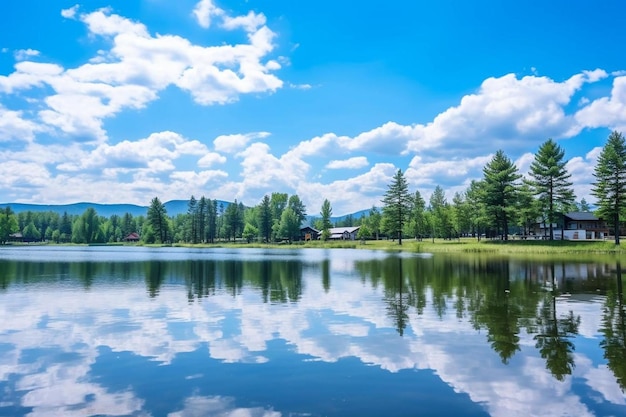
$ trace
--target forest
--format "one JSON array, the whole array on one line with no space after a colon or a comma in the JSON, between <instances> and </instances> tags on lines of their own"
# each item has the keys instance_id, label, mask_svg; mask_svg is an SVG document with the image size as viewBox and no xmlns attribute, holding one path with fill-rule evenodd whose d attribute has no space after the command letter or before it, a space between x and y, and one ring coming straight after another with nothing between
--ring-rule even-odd
<instances>
[{"instance_id":1,"label":"forest","mask_svg":"<svg viewBox=\"0 0 626 417\"><path fill-rule=\"evenodd\" d=\"M549 240L553 239L553 225L558 225L559 214L574 211L593 211L586 199L576 201L564 151L554 140L548 139L538 148L527 177L522 176L515 165L502 150L497 151L483 169L483 178L472 181L464 192L456 192L449 202L442 186L436 186L427 203L418 190L411 192L403 172L398 169L381 200L381 207L373 206L367 214L357 218L349 215L332 224L332 203L325 198L319 212L312 216L307 214L307 208L298 195L276 192L266 195L255 207L244 206L240 201L226 204L204 197L189 199L187 213L170 216L157 196L151 200L146 216L123 215L101 216L91 207L80 215L25 211L16 214L9 206L0 211L0 244L15 241L87 244L124 242L131 233L137 233L141 243L150 244L186 243L193 244L240 241L251 242L291 242L300 240L300 228L307 223L321 232L321 239L328 239L330 227L360 226L358 239L379 239L383 237L395 239L402 245L402 238L457 238L463 236L495 238L507 240L510 234L528 235L532 225L538 222L550 225ZM595 166L592 193L596 200L593 212L612 226L615 243L619 245L620 225L626 206L626 144L622 133L614 131L609 136Z\"/></svg>"}]
</instances>

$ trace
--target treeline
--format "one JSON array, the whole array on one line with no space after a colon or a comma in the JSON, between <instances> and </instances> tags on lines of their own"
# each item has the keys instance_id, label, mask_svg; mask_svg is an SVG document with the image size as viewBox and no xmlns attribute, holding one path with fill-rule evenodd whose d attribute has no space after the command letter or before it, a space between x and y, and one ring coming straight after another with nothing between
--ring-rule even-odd
<instances>
[{"instance_id":1,"label":"treeline","mask_svg":"<svg viewBox=\"0 0 626 417\"><path fill-rule=\"evenodd\" d=\"M403 235L417 238L430 237L451 238L465 235L494 237L506 240L511 233L529 234L538 221L546 226L545 233L550 240L554 240L554 227L562 228L560 214L572 211L590 211L590 206L584 199L576 203L564 150L550 138L541 145L534 157L527 178L522 176L513 162L499 149L483 169L483 179L471 181L465 192L456 192L451 203L447 201L443 189L437 186L431 196L427 207L419 191L409 195L407 182L402 171L398 170L383 198L383 215L379 226L383 232L398 238L400 244ZM595 181L592 185L592 195L598 199L596 214L612 227L615 243L619 244L620 229L626 210L626 144L622 134L614 131L610 135L599 156L594 172ZM374 221L369 233L377 230L378 221Z\"/></svg>"},{"instance_id":2,"label":"treeline","mask_svg":"<svg viewBox=\"0 0 626 417\"><path fill-rule=\"evenodd\" d=\"M418 190L411 193L403 172L398 170L382 199L382 211L373 206L367 215L357 218L347 216L335 224L331 223L332 209L330 201L324 200L318 216L312 220L312 226L321 232L321 239L328 240L330 227L360 226L358 237L362 239L397 238L401 245L403 236L417 239L432 238L450 239L465 236L501 238L505 241L512 232L528 236L538 220L548 226L547 235L551 241L554 237L554 225L560 221L559 213L574 211L590 211L590 206L584 199L576 203L563 149L550 138L540 146L531 165L528 177L523 178L512 161L500 149L483 169L483 179L471 181L465 191L455 193L451 201L447 200L444 188L436 186L427 203ZM0 243L6 243L14 233L20 233L25 241L49 241L59 243L102 243L123 241L132 233L136 233L143 243L214 243L220 241L292 242L301 238L301 228L307 218L306 207L298 195L275 192L265 196L256 206L248 207L237 201L226 204L204 197L197 199L191 195L186 213L171 217L157 196L151 200L146 216L114 215L109 218L99 216L92 207L81 215L29 212L16 214L8 207L0 211ZM619 243L620 222L626 211L626 144L622 133L612 132L598 159L592 193L597 199L597 214L614 227L615 241Z\"/></svg>"}]
</instances>

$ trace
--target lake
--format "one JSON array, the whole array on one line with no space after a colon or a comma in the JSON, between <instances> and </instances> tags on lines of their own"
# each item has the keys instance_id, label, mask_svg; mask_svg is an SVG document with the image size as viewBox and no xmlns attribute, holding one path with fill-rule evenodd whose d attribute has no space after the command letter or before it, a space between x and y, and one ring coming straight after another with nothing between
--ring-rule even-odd
<instances>
[{"instance_id":1,"label":"lake","mask_svg":"<svg viewBox=\"0 0 626 417\"><path fill-rule=\"evenodd\" d=\"M114 247L0 247L0 416L252 416L626 416L626 312L621 291L621 265L613 258L578 259L512 258L481 255L430 255L343 249L262 250Z\"/></svg>"}]
</instances>

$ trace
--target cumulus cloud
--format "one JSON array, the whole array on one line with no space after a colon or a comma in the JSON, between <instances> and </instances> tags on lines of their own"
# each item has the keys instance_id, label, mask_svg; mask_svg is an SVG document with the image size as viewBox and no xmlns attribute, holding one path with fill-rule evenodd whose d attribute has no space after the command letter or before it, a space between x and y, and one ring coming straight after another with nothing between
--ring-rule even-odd
<instances>
[{"instance_id":1,"label":"cumulus cloud","mask_svg":"<svg viewBox=\"0 0 626 417\"><path fill-rule=\"evenodd\" d=\"M42 130L42 127L35 123L23 117L22 111L12 111L7 109L0 104L0 143L11 141L19 141L30 142L34 139L35 133Z\"/></svg>"},{"instance_id":2,"label":"cumulus cloud","mask_svg":"<svg viewBox=\"0 0 626 417\"><path fill-rule=\"evenodd\" d=\"M65 18L70 19L74 19L78 10L80 6L77 4L67 9L62 9L61 11L61 15Z\"/></svg>"},{"instance_id":3,"label":"cumulus cloud","mask_svg":"<svg viewBox=\"0 0 626 417\"><path fill-rule=\"evenodd\" d=\"M253 133L224 135L218 136L213 142L216 150L220 152L233 153L242 150L251 141L257 139L262 139L267 137L271 134L268 132L251 132Z\"/></svg>"},{"instance_id":4,"label":"cumulus cloud","mask_svg":"<svg viewBox=\"0 0 626 417\"><path fill-rule=\"evenodd\" d=\"M73 161L60 164L57 168L64 171L90 170L97 168L119 169L122 173L132 169L142 168L154 171L171 171L174 167L172 161L184 155L207 155L207 149L205 145L197 141L184 139L179 133L166 131L151 134L148 138L135 141L123 141L113 145L101 144L92 151Z\"/></svg>"},{"instance_id":5,"label":"cumulus cloud","mask_svg":"<svg viewBox=\"0 0 626 417\"><path fill-rule=\"evenodd\" d=\"M193 15L194 15L199 25L207 30L211 26L212 18L223 15L224 11L218 7L214 4L213 0L200 0L196 5L193 11Z\"/></svg>"},{"instance_id":6,"label":"cumulus cloud","mask_svg":"<svg viewBox=\"0 0 626 417\"><path fill-rule=\"evenodd\" d=\"M331 169L357 169L365 167L369 165L369 163L366 157L361 156L359 157L354 157L344 160L334 160L329 162L326 166L326 168Z\"/></svg>"},{"instance_id":7,"label":"cumulus cloud","mask_svg":"<svg viewBox=\"0 0 626 417\"><path fill-rule=\"evenodd\" d=\"M202 156L198 162L198 166L202 168L207 168L212 166L216 164L221 164L225 163L227 159L222 155L218 153L213 152L209 152Z\"/></svg>"},{"instance_id":8,"label":"cumulus cloud","mask_svg":"<svg viewBox=\"0 0 626 417\"><path fill-rule=\"evenodd\" d=\"M37 114L44 123L74 137L103 142L107 139L107 133L103 127L103 120L113 116L126 109L140 109L158 98L159 91L173 85L190 93L196 102L203 105L222 104L234 101L242 94L270 92L282 87L283 83L273 72L281 67L274 59L264 61L274 48L273 40L275 35L265 24L265 16L253 14L229 20L227 24L233 29L242 28L248 32L248 43L202 47L176 35L152 35L144 24L113 13L107 8L79 15L76 7L62 11L64 17L75 17L86 25L91 36L103 38L112 45L109 50L102 50L89 62L74 68L65 69L55 64L30 62L26 60L39 52L32 50L22 50L15 54L19 61L15 66L15 71L7 76L0 76L0 92L33 94L32 100L41 101L43 109ZM203 16L204 10L210 10L209 15L219 13L210 1L201 1L196 10ZM49 86L53 92L42 99L34 97L35 89L39 89Z\"/></svg>"},{"instance_id":9,"label":"cumulus cloud","mask_svg":"<svg viewBox=\"0 0 626 417\"><path fill-rule=\"evenodd\" d=\"M434 186L459 180L468 177L478 178L482 176L482 168L492 159L493 155L489 154L472 158L462 158L447 160L424 160L424 158L418 155L412 159L405 173L408 182L417 186L424 185L429 185Z\"/></svg>"},{"instance_id":10,"label":"cumulus cloud","mask_svg":"<svg viewBox=\"0 0 626 417\"><path fill-rule=\"evenodd\" d=\"M586 127L607 127L621 131L626 131L626 76L619 76L613 79L613 86L609 97L602 97L594 100L576 113L575 117L578 122Z\"/></svg>"},{"instance_id":11,"label":"cumulus cloud","mask_svg":"<svg viewBox=\"0 0 626 417\"><path fill-rule=\"evenodd\" d=\"M222 25L225 29L232 30L236 29L241 28L248 32L254 32L260 27L266 24L266 17L262 14L257 14L252 11L250 11L247 15L243 16L239 16L235 17L225 16Z\"/></svg>"},{"instance_id":12,"label":"cumulus cloud","mask_svg":"<svg viewBox=\"0 0 626 417\"><path fill-rule=\"evenodd\" d=\"M516 144L528 146L528 139L536 141L536 138L555 137L560 138L573 136L579 133L583 127L572 116L565 113L564 106L568 105L573 95L586 83L592 83L606 76L605 71L597 70L577 74L562 82L557 82L547 77L529 76L518 79L513 73L497 78L493 77L485 80L476 94L465 95L458 106L452 107L437 116L434 120L423 127L423 132L408 143L408 150L419 151L454 143L456 149L460 146L470 147L480 140L498 147L505 144L510 148Z\"/></svg>"}]
</instances>

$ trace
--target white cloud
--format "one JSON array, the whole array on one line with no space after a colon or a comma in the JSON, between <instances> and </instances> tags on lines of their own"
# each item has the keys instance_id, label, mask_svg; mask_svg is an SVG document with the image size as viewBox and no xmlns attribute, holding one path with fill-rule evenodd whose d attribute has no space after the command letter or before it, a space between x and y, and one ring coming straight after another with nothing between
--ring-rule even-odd
<instances>
[{"instance_id":1,"label":"white cloud","mask_svg":"<svg viewBox=\"0 0 626 417\"><path fill-rule=\"evenodd\" d=\"M67 9L62 9L61 11L61 15L65 18L70 19L74 19L78 10L80 6L77 4Z\"/></svg>"},{"instance_id":2,"label":"white cloud","mask_svg":"<svg viewBox=\"0 0 626 417\"><path fill-rule=\"evenodd\" d=\"M618 76L613 81L613 85L610 97L602 97L594 100L576 113L576 120L586 127L607 127L621 131L626 131L626 76Z\"/></svg>"},{"instance_id":3,"label":"white cloud","mask_svg":"<svg viewBox=\"0 0 626 417\"><path fill-rule=\"evenodd\" d=\"M546 137L563 138L577 135L584 126L580 125L575 118L566 114L564 108L570 101L573 95L586 83L592 83L606 76L606 72L598 70L577 74L562 82L556 82L546 77L528 76L518 79L513 73L497 78L493 77L485 80L477 93L464 96L458 106L452 107L441 113L431 122L423 126L408 143L408 150L417 152L435 148L441 149L448 144L454 144L454 149L464 148L473 149L479 142L494 147L528 147L530 142L544 141Z\"/></svg>"},{"instance_id":4,"label":"white cloud","mask_svg":"<svg viewBox=\"0 0 626 417\"><path fill-rule=\"evenodd\" d=\"M243 16L232 17L228 16L224 16L222 27L229 30L234 30L239 28L243 28L246 32L254 32L260 27L266 24L266 17L262 14L257 14L252 11L250 11L247 15Z\"/></svg>"},{"instance_id":5,"label":"white cloud","mask_svg":"<svg viewBox=\"0 0 626 417\"><path fill-rule=\"evenodd\" d=\"M79 67L66 69L54 64L23 61L15 65L15 73L0 77L0 92L12 93L20 91L34 94L33 88L52 87L53 93L42 99L32 97L31 100L42 101L38 115L43 122L75 137L103 142L108 138L103 126L103 120L113 116L126 109L140 109L159 97L157 92L173 84L190 93L198 104L208 105L236 101L241 94L271 92L282 87L282 81L271 72L281 68L274 60L262 61L274 48L274 33L264 25L248 33L249 44L224 45L203 47L191 44L187 39L172 35L151 35L144 24L112 13L106 8L77 16L87 27L91 36L104 37L112 46L110 50L101 50L95 58ZM245 16L231 22L233 28L241 26L250 29L254 23ZM36 55L37 51L25 50L16 55L22 59ZM264 22L264 16L251 14L250 18L256 23ZM64 11L64 15L73 16L78 9L73 8ZM200 2L206 6L212 2Z\"/></svg>"},{"instance_id":6,"label":"white cloud","mask_svg":"<svg viewBox=\"0 0 626 417\"><path fill-rule=\"evenodd\" d=\"M482 176L482 169L492 158L492 154L469 158L465 158L446 160L434 160L426 161L419 155L413 158L405 172L406 179L411 184L415 186L426 185L441 185L456 181L460 178L478 178Z\"/></svg>"},{"instance_id":7,"label":"white cloud","mask_svg":"<svg viewBox=\"0 0 626 417\"><path fill-rule=\"evenodd\" d=\"M345 139L341 140L342 146L350 150L370 151L379 153L396 155L405 152L409 143L419 137L424 128L420 125L410 126L405 126L392 122L388 122L381 126L360 134L352 139L348 140Z\"/></svg>"},{"instance_id":8,"label":"white cloud","mask_svg":"<svg viewBox=\"0 0 626 417\"><path fill-rule=\"evenodd\" d=\"M14 55L16 60L21 61L28 59L32 57L35 57L40 55L40 51L32 49L21 49L23 50L19 50L15 51Z\"/></svg>"},{"instance_id":9,"label":"white cloud","mask_svg":"<svg viewBox=\"0 0 626 417\"><path fill-rule=\"evenodd\" d=\"M217 17L223 15L225 12L214 4L213 0L200 0L196 5L193 11L193 13L199 25L207 30L211 25L213 17Z\"/></svg>"},{"instance_id":10,"label":"white cloud","mask_svg":"<svg viewBox=\"0 0 626 417\"><path fill-rule=\"evenodd\" d=\"M233 153L242 150L251 141L257 139L262 139L267 137L271 134L268 132L251 132L253 133L224 135L218 136L213 142L216 150L220 152Z\"/></svg>"},{"instance_id":11,"label":"white cloud","mask_svg":"<svg viewBox=\"0 0 626 417\"><path fill-rule=\"evenodd\" d=\"M519 174L524 175L522 176L527 176L531 165L535 158L535 154L528 152L520 156L514 163L517 168L518 168Z\"/></svg>"},{"instance_id":12,"label":"white cloud","mask_svg":"<svg viewBox=\"0 0 626 417\"><path fill-rule=\"evenodd\" d=\"M216 164L221 164L225 163L227 159L222 155L218 153L213 152L209 152L202 156L198 162L198 166L202 168L207 168L212 166Z\"/></svg>"},{"instance_id":13,"label":"white cloud","mask_svg":"<svg viewBox=\"0 0 626 417\"><path fill-rule=\"evenodd\" d=\"M227 177L229 175L225 172L220 170L210 170L208 171L203 171L199 172L191 171L177 171L173 172L170 176L173 180L179 181L191 186L190 189L196 189L205 185L212 180L220 180ZM193 193L188 193L188 195L192 195Z\"/></svg>"},{"instance_id":14,"label":"white cloud","mask_svg":"<svg viewBox=\"0 0 626 417\"><path fill-rule=\"evenodd\" d=\"M58 169L71 172L82 170L91 170L95 168L105 168L127 172L137 169L146 169L153 172L174 170L173 160L185 155L206 155L208 151L205 145L197 141L189 141L176 132L165 131L151 134L149 137L132 142L127 140L114 145L102 144L97 147L91 152L85 154L81 157L59 165Z\"/></svg>"},{"instance_id":15,"label":"white cloud","mask_svg":"<svg viewBox=\"0 0 626 417\"><path fill-rule=\"evenodd\" d=\"M354 157L344 160L334 160L329 162L326 166L326 168L331 169L357 169L365 167L369 165L369 163L366 157L361 156L359 157Z\"/></svg>"},{"instance_id":16,"label":"white cloud","mask_svg":"<svg viewBox=\"0 0 626 417\"><path fill-rule=\"evenodd\" d=\"M15 140L19 141L30 142L34 139L35 133L41 131L42 127L31 121L23 118L23 113L20 111L13 111L5 109L0 103L0 143Z\"/></svg>"},{"instance_id":17,"label":"white cloud","mask_svg":"<svg viewBox=\"0 0 626 417\"><path fill-rule=\"evenodd\" d=\"M327 184L316 182L302 181L297 186L296 191L312 213L319 213L324 199L328 199L331 203L334 215L340 215L347 214L374 206L380 206L380 201L392 177L396 172L398 168L389 163L377 163L367 172L349 179L333 181Z\"/></svg>"}]
</instances>

